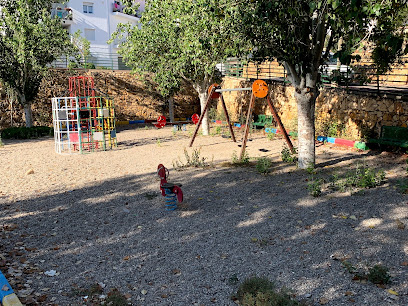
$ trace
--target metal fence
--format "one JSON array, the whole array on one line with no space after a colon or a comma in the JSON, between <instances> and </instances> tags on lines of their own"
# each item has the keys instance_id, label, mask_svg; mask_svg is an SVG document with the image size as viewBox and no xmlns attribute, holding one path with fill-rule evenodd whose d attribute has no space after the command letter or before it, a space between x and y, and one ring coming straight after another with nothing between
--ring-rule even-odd
<instances>
[{"instance_id":1,"label":"metal fence","mask_svg":"<svg viewBox=\"0 0 408 306\"><path fill-rule=\"evenodd\" d=\"M91 55L86 57L81 57L79 60L71 56L71 57L67 56L61 57L52 63L50 67L57 68L85 69L97 69L120 70L131 70L131 68L126 65L123 59L120 55L113 53L91 53Z\"/></svg>"},{"instance_id":2,"label":"metal fence","mask_svg":"<svg viewBox=\"0 0 408 306\"><path fill-rule=\"evenodd\" d=\"M359 90L361 91L368 90L380 92L386 90L388 91L393 90L397 92L404 92L408 95L408 56L402 59L402 64L395 65L392 70L384 74L378 74L376 65L372 62L368 61L362 61L354 63L350 66L342 65L339 66L335 63L329 63L321 67L321 81L323 86L338 87L350 90ZM288 71L281 65L276 61L265 61L261 63L250 62L235 58L229 58L226 62L218 64L217 68L223 76L227 76L241 78L246 80L255 79L262 79L285 83L289 83Z\"/></svg>"}]
</instances>

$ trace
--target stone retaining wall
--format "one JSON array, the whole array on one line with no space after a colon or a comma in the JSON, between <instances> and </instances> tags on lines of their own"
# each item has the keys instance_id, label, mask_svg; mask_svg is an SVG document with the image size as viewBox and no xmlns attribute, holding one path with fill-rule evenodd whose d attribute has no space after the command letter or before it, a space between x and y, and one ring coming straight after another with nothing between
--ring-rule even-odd
<instances>
[{"instance_id":1,"label":"stone retaining wall","mask_svg":"<svg viewBox=\"0 0 408 306\"><path fill-rule=\"evenodd\" d=\"M382 125L395 126L402 126L406 127L408 123L408 103L397 99L393 99L348 93L345 90L333 88L322 88L321 92L316 103L316 127L318 132L328 126L337 126L339 134L338 136L344 136L356 140L373 133L378 135ZM291 86L284 86L280 84L270 84L271 99L277 109L280 116L286 128L290 130L296 130L297 112L297 108L294 97L294 88ZM239 117L246 114L250 99L250 92L238 92L225 92L224 96L230 115L234 121L239 121ZM222 87L229 88L251 87L252 83L235 78L225 78ZM254 114L271 114L265 99L256 99ZM217 106L219 114L222 109L220 105Z\"/></svg>"}]
</instances>

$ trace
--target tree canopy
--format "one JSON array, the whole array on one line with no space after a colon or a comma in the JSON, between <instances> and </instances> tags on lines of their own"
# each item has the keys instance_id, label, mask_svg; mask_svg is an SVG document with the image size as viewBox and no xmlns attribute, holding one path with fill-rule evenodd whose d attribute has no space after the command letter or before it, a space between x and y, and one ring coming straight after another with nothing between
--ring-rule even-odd
<instances>
[{"instance_id":1,"label":"tree canopy","mask_svg":"<svg viewBox=\"0 0 408 306\"><path fill-rule=\"evenodd\" d=\"M24 104L26 124L28 126L32 126L31 104L36 96L43 77L48 65L52 62L65 51L72 47L67 31L63 28L59 19L51 17L51 10L52 4L59 1L45 0L0 0L0 27L2 34L0 37L0 80L9 88L15 92L19 103Z\"/></svg>"},{"instance_id":2,"label":"tree canopy","mask_svg":"<svg viewBox=\"0 0 408 306\"><path fill-rule=\"evenodd\" d=\"M211 0L147 0L146 5L146 10L142 15L139 26L131 27L127 25L122 26L113 38L118 38L122 32L127 38L120 45L120 51L127 63L137 72L154 72L154 80L158 85L163 96L170 96L179 89L182 80L186 81L193 85L199 95L202 108L206 100L206 92L208 88L216 79L215 66L226 58L234 50L236 42L228 33L229 25L233 20L234 10L226 10L222 15L217 13L219 1ZM203 125L204 134L208 133L208 124L204 120Z\"/></svg>"},{"instance_id":3,"label":"tree canopy","mask_svg":"<svg viewBox=\"0 0 408 306\"><path fill-rule=\"evenodd\" d=\"M246 52L252 52L255 58L268 59L276 59L284 65L290 73L289 77L295 89L295 98L298 104L299 168L306 168L315 164L315 135L314 122L315 102L319 92L320 68L328 57L330 52L334 51L343 64L349 64L354 56L353 52L360 47L373 43L376 47L372 53L379 71L385 71L400 56L407 53L407 49L402 49L405 34L402 27L407 21L407 5L405 1L397 0L279 0L256 0L252 1L238 2L237 6L241 16L235 24L234 31L242 40L247 39L251 48Z\"/></svg>"},{"instance_id":4,"label":"tree canopy","mask_svg":"<svg viewBox=\"0 0 408 306\"><path fill-rule=\"evenodd\" d=\"M179 88L181 79L191 82L199 94L202 107L206 97L206 90L214 79L215 65L231 55L246 56L250 54L261 60L276 59L287 67L292 84L295 88L295 98L298 104L299 168L306 168L315 164L315 101L319 94L320 73L322 65L333 50L343 64L349 64L352 59L357 57L352 53L360 47L374 43L373 58L376 62L378 71L384 71L390 68L391 64L408 51L403 49L403 42L406 35L403 28L407 21L407 5L405 0L255 0L248 1L216 0L148 0L139 27L122 26L119 32L126 33L127 39L120 44L121 53L129 64L137 71L148 71L154 73L154 77L164 95L170 95ZM117 32L114 38L119 36Z\"/></svg>"}]
</instances>

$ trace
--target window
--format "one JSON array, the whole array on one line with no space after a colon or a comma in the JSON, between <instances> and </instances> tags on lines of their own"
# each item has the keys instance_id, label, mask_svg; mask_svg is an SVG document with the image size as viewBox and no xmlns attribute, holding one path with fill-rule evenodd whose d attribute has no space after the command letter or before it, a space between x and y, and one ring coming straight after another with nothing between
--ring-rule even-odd
<instances>
[{"instance_id":1,"label":"window","mask_svg":"<svg viewBox=\"0 0 408 306\"><path fill-rule=\"evenodd\" d=\"M84 29L84 34L86 39L90 41L95 41L95 29Z\"/></svg>"},{"instance_id":2,"label":"window","mask_svg":"<svg viewBox=\"0 0 408 306\"><path fill-rule=\"evenodd\" d=\"M84 3L83 6L83 13L92 14L93 14L93 3Z\"/></svg>"}]
</instances>

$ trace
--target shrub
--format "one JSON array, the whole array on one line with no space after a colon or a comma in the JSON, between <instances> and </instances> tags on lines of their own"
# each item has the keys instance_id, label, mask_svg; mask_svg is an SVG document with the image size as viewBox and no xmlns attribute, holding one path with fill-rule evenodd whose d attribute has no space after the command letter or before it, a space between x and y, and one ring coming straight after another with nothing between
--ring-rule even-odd
<instances>
[{"instance_id":1,"label":"shrub","mask_svg":"<svg viewBox=\"0 0 408 306\"><path fill-rule=\"evenodd\" d=\"M270 140L274 140L275 134L273 133L268 133L267 135L267 139Z\"/></svg>"},{"instance_id":2,"label":"shrub","mask_svg":"<svg viewBox=\"0 0 408 306\"><path fill-rule=\"evenodd\" d=\"M320 196L322 192L321 187L323 181L321 180L323 179L318 179L316 180L312 179L310 183L308 185L308 189L310 193L313 197L318 197Z\"/></svg>"},{"instance_id":3,"label":"shrub","mask_svg":"<svg viewBox=\"0 0 408 306\"><path fill-rule=\"evenodd\" d=\"M236 152L234 151L232 155L232 160L231 164L235 166L248 166L250 162L250 158L247 152L245 150L244 155L243 155L241 160L239 159Z\"/></svg>"},{"instance_id":4,"label":"shrub","mask_svg":"<svg viewBox=\"0 0 408 306\"><path fill-rule=\"evenodd\" d=\"M283 162L290 163L296 163L298 158L297 158L296 154L298 153L293 153L289 148L285 147L284 147L281 152L281 157ZM295 150L296 152L296 149Z\"/></svg>"},{"instance_id":5,"label":"shrub","mask_svg":"<svg viewBox=\"0 0 408 306\"><path fill-rule=\"evenodd\" d=\"M177 170L182 170L183 168L194 167L206 167L211 165L212 163L210 164L206 162L206 158L200 156L200 149L194 149L190 157L189 153L185 147L184 152L186 163L182 162L180 158L177 160L173 161L173 167Z\"/></svg>"},{"instance_id":6,"label":"shrub","mask_svg":"<svg viewBox=\"0 0 408 306\"><path fill-rule=\"evenodd\" d=\"M84 69L95 69L95 64L91 63L84 63L83 66Z\"/></svg>"},{"instance_id":7,"label":"shrub","mask_svg":"<svg viewBox=\"0 0 408 306\"><path fill-rule=\"evenodd\" d=\"M27 139L36 138L53 135L53 128L48 127L44 126L36 126L38 127L33 127L29 128L25 127L13 127L5 129L1 132L1 137L4 139Z\"/></svg>"},{"instance_id":8,"label":"shrub","mask_svg":"<svg viewBox=\"0 0 408 306\"><path fill-rule=\"evenodd\" d=\"M375 170L364 165L357 165L355 172L351 172L347 177L346 182L347 185L353 187L367 188L371 188L379 186L383 182L385 178L385 174L384 170L375 171Z\"/></svg>"},{"instance_id":9,"label":"shrub","mask_svg":"<svg viewBox=\"0 0 408 306\"><path fill-rule=\"evenodd\" d=\"M384 285L390 283L391 277L388 272L388 268L381 265L376 265L368 268L368 272L362 268L358 269L352 265L349 261L345 260L341 263L349 273L353 275L353 280L367 280L375 284Z\"/></svg>"},{"instance_id":10,"label":"shrub","mask_svg":"<svg viewBox=\"0 0 408 306\"><path fill-rule=\"evenodd\" d=\"M257 160L256 166L256 170L260 173L265 175L266 174L270 172L270 167L272 166L272 162L270 159L263 157Z\"/></svg>"},{"instance_id":11,"label":"shrub","mask_svg":"<svg viewBox=\"0 0 408 306\"><path fill-rule=\"evenodd\" d=\"M335 174L332 175L330 187L335 190L345 191L347 187L368 188L372 188L376 187L380 185L384 182L385 178L385 172L381 169L377 171L371 168L364 165L358 165L354 171L350 171L342 178Z\"/></svg>"},{"instance_id":12,"label":"shrub","mask_svg":"<svg viewBox=\"0 0 408 306\"><path fill-rule=\"evenodd\" d=\"M388 284L390 281L391 277L388 272L388 268L385 267L381 265L374 265L374 266L370 268L367 277L368 280L375 284Z\"/></svg>"},{"instance_id":13,"label":"shrub","mask_svg":"<svg viewBox=\"0 0 408 306\"><path fill-rule=\"evenodd\" d=\"M287 291L283 290L277 291L274 283L265 278L256 277L252 277L247 279L240 285L236 294L233 298L239 301L240 305L253 306L262 305L269 306L282 306L301 305L298 301L292 299L290 295Z\"/></svg>"},{"instance_id":14,"label":"shrub","mask_svg":"<svg viewBox=\"0 0 408 306\"><path fill-rule=\"evenodd\" d=\"M214 135L220 135L222 132L222 127L220 126L216 126L213 133L211 134Z\"/></svg>"}]
</instances>

